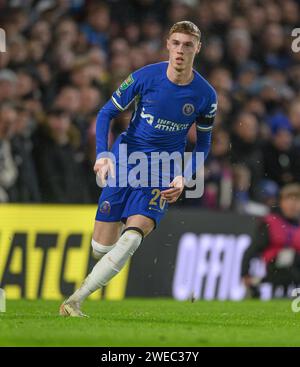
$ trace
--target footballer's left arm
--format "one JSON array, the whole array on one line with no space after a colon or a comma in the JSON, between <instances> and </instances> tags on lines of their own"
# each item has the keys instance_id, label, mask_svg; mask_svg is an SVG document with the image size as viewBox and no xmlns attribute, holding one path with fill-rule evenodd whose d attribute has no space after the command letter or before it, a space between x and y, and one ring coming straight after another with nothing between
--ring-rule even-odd
<instances>
[{"instance_id":1,"label":"footballer's left arm","mask_svg":"<svg viewBox=\"0 0 300 367\"><path fill-rule=\"evenodd\" d=\"M213 126L214 119L216 115L217 105L217 96L214 90L210 97L206 107L196 121L197 137L197 141L195 147L189 160L184 170L184 176L176 176L170 184L170 189L165 190L161 192L162 198L166 200L170 203L176 202L180 196L184 188L184 186L192 177L200 167L202 161L198 162L196 158L197 153L200 152L204 153L204 161L207 157L210 149L211 143L211 138Z\"/></svg>"},{"instance_id":2,"label":"footballer's left arm","mask_svg":"<svg viewBox=\"0 0 300 367\"><path fill-rule=\"evenodd\" d=\"M185 167L183 176L176 176L170 184L170 189L165 190L161 192L162 198L166 200L169 203L173 203L177 201L181 194L183 190L186 183L190 181L192 177L200 167L203 162L202 160L198 161L196 158L197 153L204 153L204 161L207 157L210 149L211 142L212 128L207 131L199 131L197 128L197 139L195 147Z\"/></svg>"},{"instance_id":3,"label":"footballer's left arm","mask_svg":"<svg viewBox=\"0 0 300 367\"><path fill-rule=\"evenodd\" d=\"M192 153L192 156L185 168L184 174L185 182L188 182L197 171L200 167L203 161L198 162L196 158L197 153L204 153L204 162L207 157L210 150L212 133L213 125L216 114L217 108L217 97L215 92L212 93L208 103L205 109L201 114L195 121L197 134L197 139L195 147Z\"/></svg>"}]
</instances>

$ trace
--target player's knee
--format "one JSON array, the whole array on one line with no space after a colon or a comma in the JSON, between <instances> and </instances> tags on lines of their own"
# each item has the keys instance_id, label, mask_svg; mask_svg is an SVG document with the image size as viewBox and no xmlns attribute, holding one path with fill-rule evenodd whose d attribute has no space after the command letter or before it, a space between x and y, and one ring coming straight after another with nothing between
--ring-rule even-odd
<instances>
[{"instance_id":1,"label":"player's knee","mask_svg":"<svg viewBox=\"0 0 300 367\"><path fill-rule=\"evenodd\" d=\"M126 244L128 247L129 253L131 257L143 241L144 235L143 231L140 228L136 227L127 227L122 233L122 243Z\"/></svg>"},{"instance_id":2,"label":"player's knee","mask_svg":"<svg viewBox=\"0 0 300 367\"><path fill-rule=\"evenodd\" d=\"M155 227L155 222L153 219L145 217L141 215L134 215L130 217L129 217L126 222L127 228L138 228L141 232L143 235L143 237L146 237Z\"/></svg>"},{"instance_id":3,"label":"player's knee","mask_svg":"<svg viewBox=\"0 0 300 367\"><path fill-rule=\"evenodd\" d=\"M115 244L106 246L107 245L103 245L93 239L92 238L92 243L91 241L93 251L92 253L94 258L98 260L99 260L115 246Z\"/></svg>"}]
</instances>

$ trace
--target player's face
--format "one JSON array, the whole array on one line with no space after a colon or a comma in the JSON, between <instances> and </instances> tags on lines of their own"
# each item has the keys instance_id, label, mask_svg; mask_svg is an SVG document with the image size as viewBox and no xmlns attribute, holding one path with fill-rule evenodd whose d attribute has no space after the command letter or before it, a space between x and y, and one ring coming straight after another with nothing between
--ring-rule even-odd
<instances>
[{"instance_id":1,"label":"player's face","mask_svg":"<svg viewBox=\"0 0 300 367\"><path fill-rule=\"evenodd\" d=\"M195 36L187 34L181 33L173 33L167 41L167 48L169 51L169 60L171 65L175 70L180 71L190 68L192 68L194 59L196 55L200 50L201 44Z\"/></svg>"}]
</instances>

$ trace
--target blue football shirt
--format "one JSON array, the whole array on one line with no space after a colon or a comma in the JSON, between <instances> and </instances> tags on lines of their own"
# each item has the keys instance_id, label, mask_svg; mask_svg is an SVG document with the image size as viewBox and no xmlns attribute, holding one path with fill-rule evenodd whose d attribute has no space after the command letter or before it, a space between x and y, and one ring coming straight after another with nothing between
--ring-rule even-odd
<instances>
[{"instance_id":1,"label":"blue football shirt","mask_svg":"<svg viewBox=\"0 0 300 367\"><path fill-rule=\"evenodd\" d=\"M197 142L196 151L201 151L201 141L205 142L210 134L217 108L217 96L214 89L197 71L193 70L194 76L193 80L187 85L178 85L169 80L167 73L168 61L148 65L132 73L128 77L113 94L111 98L101 110L97 118L96 139L97 158L104 152L108 150L107 141L110 120L134 103L134 110L127 130L121 134L121 142L127 145L128 154L135 151L140 151L148 154L152 152L179 152L183 154L186 143L188 130L196 122L197 134Z\"/></svg>"}]
</instances>

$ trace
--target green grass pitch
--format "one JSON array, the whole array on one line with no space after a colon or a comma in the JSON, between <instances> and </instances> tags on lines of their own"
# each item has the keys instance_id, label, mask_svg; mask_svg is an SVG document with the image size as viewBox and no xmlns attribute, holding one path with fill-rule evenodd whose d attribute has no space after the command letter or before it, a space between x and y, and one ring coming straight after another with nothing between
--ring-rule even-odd
<instances>
[{"instance_id":1,"label":"green grass pitch","mask_svg":"<svg viewBox=\"0 0 300 367\"><path fill-rule=\"evenodd\" d=\"M194 302L180 302L169 299L126 299L122 301L87 301L82 309L91 316L87 319L65 318L58 316L59 302L38 300L39 301L7 301L7 313L0 313L0 346L300 346L300 313L293 313L291 309L291 301L276 300L265 302L250 300L239 302L198 301Z\"/></svg>"}]
</instances>

